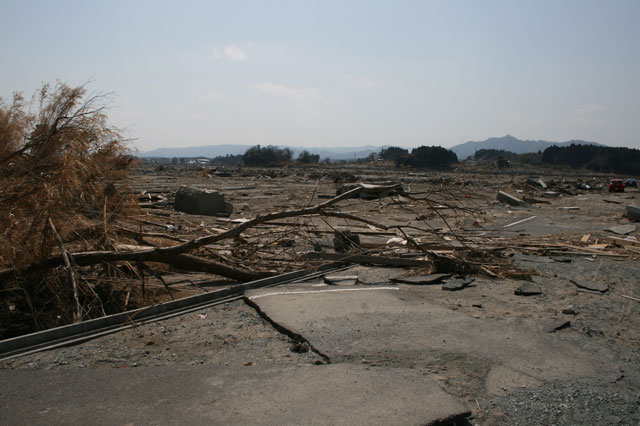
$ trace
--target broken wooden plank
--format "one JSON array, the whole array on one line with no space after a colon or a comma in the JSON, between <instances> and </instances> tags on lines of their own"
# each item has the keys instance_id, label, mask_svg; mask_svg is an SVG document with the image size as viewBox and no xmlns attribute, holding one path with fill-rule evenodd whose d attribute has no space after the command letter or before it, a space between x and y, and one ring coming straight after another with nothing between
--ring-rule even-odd
<instances>
[{"instance_id":1,"label":"broken wooden plank","mask_svg":"<svg viewBox=\"0 0 640 426\"><path fill-rule=\"evenodd\" d=\"M607 237L607 239L617 245L622 246L627 246L640 248L640 241L639 241L635 239L628 238L612 237Z\"/></svg>"},{"instance_id":2,"label":"broken wooden plank","mask_svg":"<svg viewBox=\"0 0 640 426\"><path fill-rule=\"evenodd\" d=\"M603 254L606 252L602 252L600 247L596 248L580 247L569 244L562 243L558 243L552 246L560 247L564 247L575 250L580 251L582 251L593 254ZM596 244L595 244L591 246L600 246ZM612 254L616 254L614 253L609 253Z\"/></svg>"},{"instance_id":3,"label":"broken wooden plank","mask_svg":"<svg viewBox=\"0 0 640 426\"><path fill-rule=\"evenodd\" d=\"M611 199L604 198L603 201L607 203L620 204L624 203L623 202L619 200Z\"/></svg>"},{"instance_id":4,"label":"broken wooden plank","mask_svg":"<svg viewBox=\"0 0 640 426\"><path fill-rule=\"evenodd\" d=\"M602 243L598 244L592 244L588 246L587 247L591 249L596 249L598 250L607 248L609 245L605 243Z\"/></svg>"}]
</instances>

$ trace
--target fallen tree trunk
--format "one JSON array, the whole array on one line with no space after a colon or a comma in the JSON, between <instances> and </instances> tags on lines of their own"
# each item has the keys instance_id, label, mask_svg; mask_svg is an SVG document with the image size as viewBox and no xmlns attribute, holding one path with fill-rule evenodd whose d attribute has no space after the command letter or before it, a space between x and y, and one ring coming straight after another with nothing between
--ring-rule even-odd
<instances>
[{"instance_id":1,"label":"fallen tree trunk","mask_svg":"<svg viewBox=\"0 0 640 426\"><path fill-rule=\"evenodd\" d=\"M119 261L128 261L135 262L152 261L171 265L183 269L200 272L206 272L243 282L252 281L277 274L271 271L253 271L234 268L219 262L187 254L167 255L163 256L153 255L148 250L134 252L83 252L70 255L75 265L80 266L88 266L104 262ZM42 269L48 269L61 266L63 260L58 257L53 257L18 271L11 269L0 271L0 283L13 278L17 273L24 274L32 273Z\"/></svg>"},{"instance_id":2,"label":"fallen tree trunk","mask_svg":"<svg viewBox=\"0 0 640 426\"><path fill-rule=\"evenodd\" d=\"M397 258L358 254L327 253L317 252L308 252L302 257L306 260L323 260L350 263L359 264L375 264L402 267L422 267L429 268L433 266L433 262L417 259Z\"/></svg>"},{"instance_id":3,"label":"fallen tree trunk","mask_svg":"<svg viewBox=\"0 0 640 426\"><path fill-rule=\"evenodd\" d=\"M214 274L233 279L240 282L248 282L276 275L278 273L271 271L252 271L234 268L230 267L226 265L212 260L199 257L188 254L181 254L168 258L164 259L160 262L167 263L178 268L198 272L205 272Z\"/></svg>"},{"instance_id":4,"label":"fallen tree trunk","mask_svg":"<svg viewBox=\"0 0 640 426\"><path fill-rule=\"evenodd\" d=\"M128 261L133 262L156 261L169 264L174 258L197 248L223 240L237 237L246 230L261 223L284 218L319 214L336 215L340 217L348 216L338 212L327 212L323 210L360 192L363 188L356 188L315 206L296 210L288 210L259 216L222 233L193 239L184 243L168 247L161 247L128 251L101 251L76 253L70 254L75 264L79 266L87 266L104 262ZM64 260L57 256L40 261L22 269L12 268L0 271L0 283L13 278L20 274L26 274L44 269L49 269L61 266ZM197 264L193 259L187 260L182 258L183 264ZM363 221L372 224L370 221L349 215L350 219ZM216 268L220 271L227 273L223 268ZM227 265L217 264L223 266ZM224 276L228 275L218 274Z\"/></svg>"},{"instance_id":5,"label":"fallen tree trunk","mask_svg":"<svg viewBox=\"0 0 640 426\"><path fill-rule=\"evenodd\" d=\"M372 255L358 254L328 253L316 252L308 252L302 257L306 260L321 260L350 263L355 264L374 264L399 267L412 267L427 268L431 269L433 273L455 273L459 274L476 273L484 270L473 265L463 260L443 256L432 253L427 254L430 260L385 257ZM489 272L490 276L493 273Z\"/></svg>"}]
</instances>

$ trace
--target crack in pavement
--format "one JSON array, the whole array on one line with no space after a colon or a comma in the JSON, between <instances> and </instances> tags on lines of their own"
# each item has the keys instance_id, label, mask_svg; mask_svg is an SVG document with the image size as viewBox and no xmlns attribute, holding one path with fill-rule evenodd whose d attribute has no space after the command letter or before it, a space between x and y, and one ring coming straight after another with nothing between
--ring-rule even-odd
<instances>
[{"instance_id":1,"label":"crack in pavement","mask_svg":"<svg viewBox=\"0 0 640 426\"><path fill-rule=\"evenodd\" d=\"M276 330L292 339L297 343L303 343L308 345L310 351L311 351L323 358L325 364L331 364L331 360L329 356L323 353L316 348L303 336L283 326L272 319L254 302L250 298L245 296L242 299L245 303L256 311L258 315L274 327Z\"/></svg>"}]
</instances>

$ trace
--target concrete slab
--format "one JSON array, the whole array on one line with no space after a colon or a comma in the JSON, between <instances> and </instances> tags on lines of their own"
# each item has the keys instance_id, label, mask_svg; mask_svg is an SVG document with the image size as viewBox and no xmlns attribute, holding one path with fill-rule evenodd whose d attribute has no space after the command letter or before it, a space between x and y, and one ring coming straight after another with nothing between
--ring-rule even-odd
<instances>
[{"instance_id":1,"label":"concrete slab","mask_svg":"<svg viewBox=\"0 0 640 426\"><path fill-rule=\"evenodd\" d=\"M633 221L640 221L640 207L632 205L626 205L625 210L627 218Z\"/></svg>"},{"instance_id":2,"label":"concrete slab","mask_svg":"<svg viewBox=\"0 0 640 426\"><path fill-rule=\"evenodd\" d=\"M449 419L460 419L470 414L464 406L442 391L435 382L418 371L399 368L374 368L357 365L322 365L318 366L257 366L229 368L206 366L172 366L120 369L78 369L53 371L15 370L0 370L0 423L16 425L46 424L51 425L112 425L116 424L209 425L421 425Z\"/></svg>"},{"instance_id":3,"label":"concrete slab","mask_svg":"<svg viewBox=\"0 0 640 426\"><path fill-rule=\"evenodd\" d=\"M476 280L469 277L463 278L458 278L448 282L442 285L442 290L449 291L458 291L463 289L467 287Z\"/></svg>"},{"instance_id":4,"label":"concrete slab","mask_svg":"<svg viewBox=\"0 0 640 426\"><path fill-rule=\"evenodd\" d=\"M501 367L500 374L492 374L492 388L509 389L521 382L522 374L534 380L568 379L591 375L603 367L603 361L597 359L558 336L545 333L538 325L514 319L479 319L439 306L428 303L409 291L355 286L346 291L337 292L317 291L296 292L293 287L285 291L276 288L252 291L247 296L272 320L292 332L304 337L318 350L335 362L352 359L421 359L426 352L431 357L442 358L455 354L470 359L481 358L490 365L487 375L497 366Z\"/></svg>"},{"instance_id":5,"label":"concrete slab","mask_svg":"<svg viewBox=\"0 0 640 426\"><path fill-rule=\"evenodd\" d=\"M636 231L636 225L630 224L625 224L627 225L622 225L614 226L607 228L604 230L608 231L621 235L625 235Z\"/></svg>"},{"instance_id":6,"label":"concrete slab","mask_svg":"<svg viewBox=\"0 0 640 426\"><path fill-rule=\"evenodd\" d=\"M542 294L542 290L541 287L532 283L524 283L514 290L514 295L527 296L538 295Z\"/></svg>"},{"instance_id":7,"label":"concrete slab","mask_svg":"<svg viewBox=\"0 0 640 426\"><path fill-rule=\"evenodd\" d=\"M497 198L498 201L505 203L507 203L513 206L528 206L528 204L522 200L512 195L502 191L498 191Z\"/></svg>"},{"instance_id":8,"label":"concrete slab","mask_svg":"<svg viewBox=\"0 0 640 426\"><path fill-rule=\"evenodd\" d=\"M570 281L575 285L580 288L586 289L591 291L605 293L608 289L608 285L600 281L595 281L579 280L571 279Z\"/></svg>"}]
</instances>

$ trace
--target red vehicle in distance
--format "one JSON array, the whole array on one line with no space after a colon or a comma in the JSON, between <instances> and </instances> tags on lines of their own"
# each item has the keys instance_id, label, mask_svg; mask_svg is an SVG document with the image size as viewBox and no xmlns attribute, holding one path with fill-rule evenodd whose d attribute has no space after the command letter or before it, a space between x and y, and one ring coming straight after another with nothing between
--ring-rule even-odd
<instances>
[{"instance_id":1,"label":"red vehicle in distance","mask_svg":"<svg viewBox=\"0 0 640 426\"><path fill-rule=\"evenodd\" d=\"M612 179L609 184L609 192L624 192L625 184L624 186L624 181L621 179Z\"/></svg>"}]
</instances>

